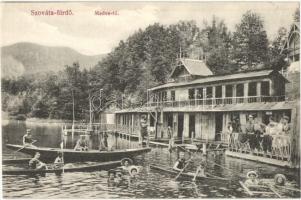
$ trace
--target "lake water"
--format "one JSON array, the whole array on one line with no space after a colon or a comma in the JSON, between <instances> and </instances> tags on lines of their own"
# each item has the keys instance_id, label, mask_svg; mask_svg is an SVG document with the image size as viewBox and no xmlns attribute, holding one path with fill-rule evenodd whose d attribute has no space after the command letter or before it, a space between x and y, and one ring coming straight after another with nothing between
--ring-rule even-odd
<instances>
[{"instance_id":1,"label":"lake water","mask_svg":"<svg viewBox=\"0 0 301 200\"><path fill-rule=\"evenodd\" d=\"M97 198L238 198L245 198L249 197L240 186L238 182L240 180L236 173L245 174L251 170L257 170L261 178L273 178L273 174L280 173L286 174L291 185L295 185L300 188L299 182L300 178L300 174L296 171L239 159L228 157L221 153L215 154L209 153L207 157L208 164L207 171L212 174L219 176L230 178L232 181L215 181L217 180L195 182L179 180L175 181L175 175L169 175L152 169L148 166L153 163L171 167L177 158L177 152L170 153L166 148L153 147L152 151L142 156L138 156L135 160L135 164L142 166L139 176L136 180L129 184L126 182L119 186L109 187L107 181L107 171L66 173L60 175L48 174L44 177L40 176L3 176L3 197L6 198ZM11 121L2 126L2 132L3 158L8 158L14 152L5 148L5 143L12 143L21 144L23 135L25 134L26 128L31 128L34 138L38 139L37 146L54 147L59 147L61 136L61 124L33 124L15 121ZM137 143L132 141L131 143L123 139L118 139L119 147L138 147ZM289 191L279 191L283 197L287 197L300 198L300 193ZM199 154L195 154L193 158L193 163L189 166L187 170L194 170L201 159ZM213 162L223 165L232 171L226 170L214 164ZM16 157L24 157L24 154L17 152ZM114 137L109 137L109 143L113 143ZM261 196L264 197L276 197L274 196Z\"/></svg>"}]
</instances>

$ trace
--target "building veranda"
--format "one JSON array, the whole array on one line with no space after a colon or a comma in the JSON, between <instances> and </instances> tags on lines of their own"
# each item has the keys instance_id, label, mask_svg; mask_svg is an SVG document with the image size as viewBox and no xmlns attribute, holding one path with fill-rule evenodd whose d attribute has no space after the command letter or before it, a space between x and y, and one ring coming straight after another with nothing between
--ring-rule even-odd
<instances>
[{"instance_id":1,"label":"building veranda","mask_svg":"<svg viewBox=\"0 0 301 200\"><path fill-rule=\"evenodd\" d=\"M171 129L173 139L185 142L191 142L195 144L207 144L212 143L223 144L227 148L226 155L273 164L281 166L299 167L299 101L286 98L286 84L291 82L278 71L268 69L239 72L231 74L214 75L202 60L194 60L186 58L180 58L174 67L168 83L147 89L147 105L137 108L124 109L116 112L116 123L117 131L136 136L140 136L140 122L142 116L147 115L148 131L154 139L169 140ZM291 127L284 130L281 126ZM253 129L250 130L250 123Z\"/></svg>"}]
</instances>

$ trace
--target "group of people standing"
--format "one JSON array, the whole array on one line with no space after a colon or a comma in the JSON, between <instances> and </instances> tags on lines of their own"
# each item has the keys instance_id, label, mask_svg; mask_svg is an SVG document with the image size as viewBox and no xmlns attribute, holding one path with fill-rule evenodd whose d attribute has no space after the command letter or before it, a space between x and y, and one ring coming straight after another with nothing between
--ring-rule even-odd
<instances>
[{"instance_id":1,"label":"group of people standing","mask_svg":"<svg viewBox=\"0 0 301 200\"><path fill-rule=\"evenodd\" d=\"M279 122L276 122L274 117L272 116L269 117L269 122L266 126L264 123L257 121L259 120L252 115L249 114L245 129L245 133L243 133L239 124L235 119L234 122L229 122L227 127L228 141L230 149L234 148L238 149L243 148L244 144L248 144L253 154L255 150L263 150L265 154L269 153L273 153L277 152L282 154L286 154L290 151L289 138L290 132L289 117L284 115Z\"/></svg>"}]
</instances>

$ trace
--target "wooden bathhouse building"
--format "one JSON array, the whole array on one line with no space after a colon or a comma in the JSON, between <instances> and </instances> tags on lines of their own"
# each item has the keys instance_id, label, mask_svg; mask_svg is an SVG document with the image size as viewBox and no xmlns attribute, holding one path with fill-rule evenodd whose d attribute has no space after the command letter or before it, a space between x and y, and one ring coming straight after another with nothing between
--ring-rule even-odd
<instances>
[{"instance_id":1,"label":"wooden bathhouse building","mask_svg":"<svg viewBox=\"0 0 301 200\"><path fill-rule=\"evenodd\" d=\"M121 110L116 112L116 126L118 131L124 132L134 135L139 135L140 131L140 121L142 115L147 115L148 125L149 131L154 138L168 138L167 130L170 126L174 138L184 141L193 139L196 142L214 142L227 143L227 123L236 119L240 124L242 132L245 132L248 116L252 115L259 121L265 124L269 124L269 117L273 116L275 120L279 122L284 115L289 117L289 122L293 127L291 131L289 141L290 147L290 151L280 155L272 155L268 158L264 157L258 151L256 155L250 154L247 150L233 149L228 149L226 153L230 156L245 158L282 166L299 167L299 101L288 100L285 95L286 85L289 81L280 72L268 69L251 71L247 71L221 75L214 75L203 60L195 60L184 58L180 58L177 62L173 70L170 75L170 79L168 83L148 89L147 94L148 99L147 104L141 107Z\"/></svg>"}]
</instances>

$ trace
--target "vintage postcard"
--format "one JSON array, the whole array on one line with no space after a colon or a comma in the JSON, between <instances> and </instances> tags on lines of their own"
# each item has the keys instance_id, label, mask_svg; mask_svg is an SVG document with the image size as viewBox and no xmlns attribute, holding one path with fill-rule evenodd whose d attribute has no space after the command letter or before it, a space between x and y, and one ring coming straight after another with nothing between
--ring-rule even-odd
<instances>
[{"instance_id":1,"label":"vintage postcard","mask_svg":"<svg viewBox=\"0 0 301 200\"><path fill-rule=\"evenodd\" d=\"M264 198L301 198L300 175L300 7L299 1L283 2L250 2L195 2L152 2L148 1L132 2L7 2L1 2L1 86L2 194L4 199L72 199L151 198L169 199Z\"/></svg>"}]
</instances>

